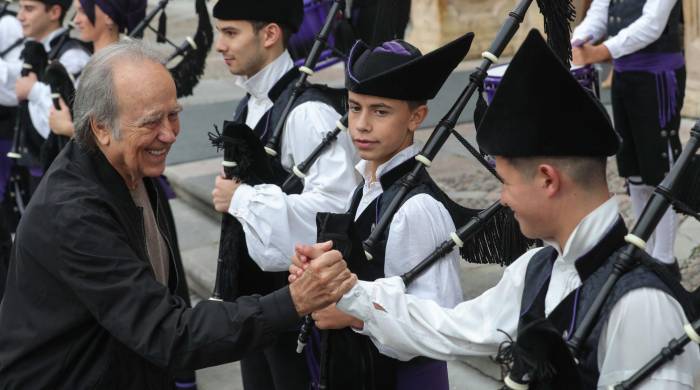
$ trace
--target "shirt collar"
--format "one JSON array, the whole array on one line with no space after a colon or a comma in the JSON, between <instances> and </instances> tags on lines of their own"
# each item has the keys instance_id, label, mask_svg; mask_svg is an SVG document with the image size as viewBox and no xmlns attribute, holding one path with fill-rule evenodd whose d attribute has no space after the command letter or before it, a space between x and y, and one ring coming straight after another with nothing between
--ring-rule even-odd
<instances>
[{"instance_id":1,"label":"shirt collar","mask_svg":"<svg viewBox=\"0 0 700 390\"><path fill-rule=\"evenodd\" d=\"M63 27L53 31L46 36L42 41L42 43L47 53L51 51L51 43L54 38L65 31L67 29Z\"/></svg>"},{"instance_id":2,"label":"shirt collar","mask_svg":"<svg viewBox=\"0 0 700 390\"><path fill-rule=\"evenodd\" d=\"M268 98L268 93L273 87L289 70L293 68L294 63L288 51L285 51L283 54L267 65L260 71L251 77L241 76L235 76L235 83L249 94L256 99L262 100Z\"/></svg>"},{"instance_id":3,"label":"shirt collar","mask_svg":"<svg viewBox=\"0 0 700 390\"><path fill-rule=\"evenodd\" d=\"M391 170L419 153L419 149L417 145L412 144L399 152L386 162L382 164L377 168L376 177L378 183L383 174ZM366 187L371 183L371 174L368 170L369 161L362 159L356 164L355 169L363 176Z\"/></svg>"},{"instance_id":4,"label":"shirt collar","mask_svg":"<svg viewBox=\"0 0 700 390\"><path fill-rule=\"evenodd\" d=\"M555 248L564 261L572 264L579 258L590 251L604 236L616 222L619 217L619 207L617 199L611 197L582 219L571 234L566 243L563 252L556 241L544 240L546 244L550 245Z\"/></svg>"}]
</instances>

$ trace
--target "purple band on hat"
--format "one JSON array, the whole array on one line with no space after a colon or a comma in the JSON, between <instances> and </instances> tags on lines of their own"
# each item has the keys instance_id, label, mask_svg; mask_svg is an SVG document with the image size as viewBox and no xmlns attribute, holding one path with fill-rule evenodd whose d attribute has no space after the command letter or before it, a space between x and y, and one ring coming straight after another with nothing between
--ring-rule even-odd
<instances>
[{"instance_id":1,"label":"purple band on hat","mask_svg":"<svg viewBox=\"0 0 700 390\"><path fill-rule=\"evenodd\" d=\"M398 41L394 40L383 43L381 46L376 47L373 51L373 53L381 52L395 54L403 56L411 56L412 54L402 45Z\"/></svg>"}]
</instances>

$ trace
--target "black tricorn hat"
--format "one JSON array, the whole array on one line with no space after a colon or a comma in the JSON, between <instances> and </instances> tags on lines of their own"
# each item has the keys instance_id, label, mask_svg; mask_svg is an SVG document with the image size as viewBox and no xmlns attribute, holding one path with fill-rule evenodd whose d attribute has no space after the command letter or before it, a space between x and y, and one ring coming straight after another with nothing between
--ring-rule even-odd
<instances>
[{"instance_id":1,"label":"black tricorn hat","mask_svg":"<svg viewBox=\"0 0 700 390\"><path fill-rule=\"evenodd\" d=\"M242 20L266 22L273 22L290 28L293 32L297 32L304 18L303 0L219 0L214 7L212 14L216 19L225 20Z\"/></svg>"},{"instance_id":2,"label":"black tricorn hat","mask_svg":"<svg viewBox=\"0 0 700 390\"><path fill-rule=\"evenodd\" d=\"M584 157L611 156L619 150L620 138L614 130L606 110L592 94L582 87L548 46L538 31L532 29L509 65L489 107L477 129L477 141L481 149L488 154L496 156L515 157L552 156L580 156Z\"/></svg>"},{"instance_id":3,"label":"black tricorn hat","mask_svg":"<svg viewBox=\"0 0 700 390\"><path fill-rule=\"evenodd\" d=\"M459 38L425 55L421 55L419 50L405 41L397 40L386 42L379 46L371 48L361 41L357 41L350 52L346 68L346 88L350 91L361 94L401 100L414 101L428 100L434 98L449 75L468 53L474 34L468 33Z\"/></svg>"}]
</instances>

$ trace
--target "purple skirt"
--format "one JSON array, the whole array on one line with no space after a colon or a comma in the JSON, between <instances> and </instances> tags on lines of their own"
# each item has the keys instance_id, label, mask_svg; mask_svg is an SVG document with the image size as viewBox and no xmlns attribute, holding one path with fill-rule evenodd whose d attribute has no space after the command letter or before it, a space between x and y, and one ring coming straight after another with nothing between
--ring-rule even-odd
<instances>
[{"instance_id":1,"label":"purple skirt","mask_svg":"<svg viewBox=\"0 0 700 390\"><path fill-rule=\"evenodd\" d=\"M407 362L400 362L397 367L397 390L422 390L426 389L437 390L449 390L449 386L447 366L447 362L423 358L417 358Z\"/></svg>"}]
</instances>

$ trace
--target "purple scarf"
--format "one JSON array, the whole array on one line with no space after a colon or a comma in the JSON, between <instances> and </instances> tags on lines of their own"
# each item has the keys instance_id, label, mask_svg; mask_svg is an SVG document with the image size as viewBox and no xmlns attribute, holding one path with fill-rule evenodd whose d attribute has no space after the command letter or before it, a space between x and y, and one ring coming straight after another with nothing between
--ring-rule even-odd
<instances>
[{"instance_id":1,"label":"purple scarf","mask_svg":"<svg viewBox=\"0 0 700 390\"><path fill-rule=\"evenodd\" d=\"M678 86L675 71L685 65L684 55L679 52L677 53L634 53L614 60L614 70L617 72L627 72L636 71L647 72L655 75L656 80L657 98L659 110L658 114L659 124L662 128L666 126L676 114L678 105L677 98Z\"/></svg>"}]
</instances>

